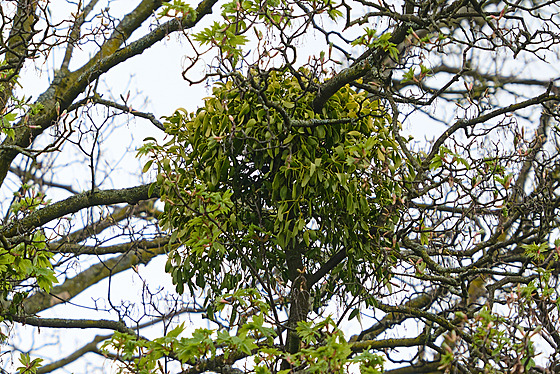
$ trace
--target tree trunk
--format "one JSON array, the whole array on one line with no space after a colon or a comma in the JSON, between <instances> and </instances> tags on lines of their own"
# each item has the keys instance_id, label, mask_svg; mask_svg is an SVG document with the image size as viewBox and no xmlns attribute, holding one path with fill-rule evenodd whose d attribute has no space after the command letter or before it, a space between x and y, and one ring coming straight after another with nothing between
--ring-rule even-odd
<instances>
[{"instance_id":1,"label":"tree trunk","mask_svg":"<svg viewBox=\"0 0 560 374\"><path fill-rule=\"evenodd\" d=\"M290 303L290 308L288 320L288 329L285 347L286 351L290 353L295 353L299 351L301 340L296 331L298 323L306 320L309 309L309 291L306 276L306 272L303 264L301 243L292 243L286 254L286 259L291 282ZM286 360L282 364L282 369L289 369L290 365Z\"/></svg>"}]
</instances>

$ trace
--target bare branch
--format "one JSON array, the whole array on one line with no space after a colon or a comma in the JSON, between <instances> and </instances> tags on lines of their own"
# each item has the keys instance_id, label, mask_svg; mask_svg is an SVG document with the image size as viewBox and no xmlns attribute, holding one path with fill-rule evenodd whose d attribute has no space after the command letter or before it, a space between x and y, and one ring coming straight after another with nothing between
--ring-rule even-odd
<instances>
[{"instance_id":1,"label":"bare branch","mask_svg":"<svg viewBox=\"0 0 560 374\"><path fill-rule=\"evenodd\" d=\"M49 294L42 292L36 293L25 300L23 304L26 314L32 315L58 304L66 302L82 292L91 286L106 278L131 268L139 264L147 264L150 260L159 255L166 253L167 249L163 246L149 249L140 249L123 254L119 256L108 259L91 266L74 277L67 280L62 284L53 288Z\"/></svg>"},{"instance_id":2,"label":"bare branch","mask_svg":"<svg viewBox=\"0 0 560 374\"><path fill-rule=\"evenodd\" d=\"M82 228L65 235L62 239L51 243L51 245L56 246L64 244L74 244L99 234L108 228L118 224L127 218L136 217L143 217L142 213L146 213L146 217L152 217L156 218L160 213L153 207L153 203L150 199L146 201L142 201L133 206L128 205L123 207L115 207L114 209L109 215L102 217L98 220L89 224Z\"/></svg>"},{"instance_id":3,"label":"bare branch","mask_svg":"<svg viewBox=\"0 0 560 374\"><path fill-rule=\"evenodd\" d=\"M98 2L98 0L92 0L82 9L77 9L77 15L72 26L63 61L61 67L60 71L67 71L71 60L75 45L79 41L81 33L81 28L86 19L89 14L93 9Z\"/></svg>"},{"instance_id":4,"label":"bare branch","mask_svg":"<svg viewBox=\"0 0 560 374\"><path fill-rule=\"evenodd\" d=\"M86 98L77 102L69 107L67 111L72 111L79 107L87 104L91 102L114 108L130 114L134 116L147 119L159 129L165 132L165 126L151 113L141 112L134 109L126 105L117 103L109 100L103 99L97 95Z\"/></svg>"},{"instance_id":5,"label":"bare branch","mask_svg":"<svg viewBox=\"0 0 560 374\"><path fill-rule=\"evenodd\" d=\"M71 185L67 185L59 183L52 181L47 181L42 177L38 177L33 173L27 172L23 170L18 167L10 167L9 171L19 177L24 181L33 180L37 185L45 186L62 189L67 191L73 194L77 194L77 192L73 189Z\"/></svg>"},{"instance_id":6,"label":"bare branch","mask_svg":"<svg viewBox=\"0 0 560 374\"><path fill-rule=\"evenodd\" d=\"M37 370L37 374L46 374L65 366L79 359L87 353L92 352L99 353L99 349L96 347L99 343L111 337L113 335L104 335L106 336L97 335L93 340L82 347L78 349L68 356L62 359L42 366Z\"/></svg>"}]
</instances>

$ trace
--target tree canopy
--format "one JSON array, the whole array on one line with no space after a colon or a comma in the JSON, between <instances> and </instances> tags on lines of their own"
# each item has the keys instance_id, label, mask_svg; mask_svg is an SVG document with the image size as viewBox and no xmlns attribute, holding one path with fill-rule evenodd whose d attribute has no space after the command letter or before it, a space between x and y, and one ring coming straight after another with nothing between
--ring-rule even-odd
<instances>
[{"instance_id":1,"label":"tree canopy","mask_svg":"<svg viewBox=\"0 0 560 374\"><path fill-rule=\"evenodd\" d=\"M559 27L557 2L491 0L377 2L314 0L230 1L205 0L193 5L182 1L86 2L19 0L2 2L0 44L0 183L3 199L0 232L0 299L1 337L8 351L2 363L7 372L46 373L59 370L137 373L557 373L560 348L558 312L560 187L557 72ZM159 97L148 92L113 92L111 73L136 70L135 59L175 36L184 48L182 79L193 93L207 88L208 97L194 109L179 108L173 113L149 113L141 99L144 94L157 107ZM40 95L27 76L37 72L47 75L48 83ZM78 346L62 348L73 330L84 331ZM173 288L159 288L163 278L172 282ZM133 140L124 150L123 133ZM56 357L49 346L60 346Z\"/></svg>"}]
</instances>

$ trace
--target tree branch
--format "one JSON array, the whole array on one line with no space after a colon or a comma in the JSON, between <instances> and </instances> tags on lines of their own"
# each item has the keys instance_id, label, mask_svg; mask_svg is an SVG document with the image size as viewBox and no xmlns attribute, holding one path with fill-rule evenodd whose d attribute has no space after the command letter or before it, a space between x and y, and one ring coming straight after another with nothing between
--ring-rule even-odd
<instances>
[{"instance_id":1,"label":"tree branch","mask_svg":"<svg viewBox=\"0 0 560 374\"><path fill-rule=\"evenodd\" d=\"M424 345L426 340L424 335L422 334L414 338L395 338L376 340L366 340L353 343L351 347L352 352L360 352L372 349L381 350L390 348L391 349L396 349L402 347L411 347L420 346Z\"/></svg>"},{"instance_id":2,"label":"tree branch","mask_svg":"<svg viewBox=\"0 0 560 374\"><path fill-rule=\"evenodd\" d=\"M364 341L362 340L370 341L374 339L387 329L401 323L405 320L412 317L409 315L393 312L389 312L380 321L369 328L363 331L357 336L356 341ZM409 300L402 305L406 308L423 309L433 303L438 292L437 290L433 290L430 292L424 293L414 298Z\"/></svg>"},{"instance_id":3,"label":"tree branch","mask_svg":"<svg viewBox=\"0 0 560 374\"><path fill-rule=\"evenodd\" d=\"M42 366L37 370L36 374L44 374L49 373L55 370L65 366L79 359L84 355L90 352L98 352L97 344L111 337L113 335L108 335L102 336L98 335L90 342L72 353L66 357L60 360Z\"/></svg>"},{"instance_id":4,"label":"tree branch","mask_svg":"<svg viewBox=\"0 0 560 374\"><path fill-rule=\"evenodd\" d=\"M87 254L88 255L102 255L122 253L127 253L132 250L145 250L158 249L168 244L169 242L169 237L165 236L151 240L142 239L144 240L135 241L109 246L91 246L69 243L49 243L47 246L50 252L55 253L69 253L79 255Z\"/></svg>"},{"instance_id":5,"label":"tree branch","mask_svg":"<svg viewBox=\"0 0 560 374\"><path fill-rule=\"evenodd\" d=\"M155 125L159 130L165 131L165 126L156 118L154 114L150 113L142 112L132 109L131 107L108 100L103 99L98 95L94 95L96 96L88 97L76 103L71 105L68 109L69 112L77 108L90 102L92 102L117 109L130 114L134 116L147 119Z\"/></svg>"},{"instance_id":6,"label":"tree branch","mask_svg":"<svg viewBox=\"0 0 560 374\"><path fill-rule=\"evenodd\" d=\"M473 118L469 120L461 119L457 121L440 136L435 141L430 152L423 162L423 168L427 170L429 165L433 158L439 151L440 146L455 132L461 129L467 129L477 124L486 122L498 116L509 113L515 112L533 105L540 104L549 101L560 101L560 97L555 95L550 95L550 91L553 85L549 84L547 91L540 95L524 101L510 105L506 107L500 108L493 111Z\"/></svg>"},{"instance_id":7,"label":"tree branch","mask_svg":"<svg viewBox=\"0 0 560 374\"><path fill-rule=\"evenodd\" d=\"M90 342L63 359L44 365L37 370L37 374L43 374L48 373L65 366L75 361L80 358L85 354L91 352L103 355L104 353L96 346L101 342L111 338L113 334L109 335L97 336ZM191 308L187 307L164 315L139 325L135 328L137 332L142 329L153 325L160 322L174 317L184 313L202 313L206 311L206 309ZM132 335L137 335L134 331Z\"/></svg>"},{"instance_id":8,"label":"tree branch","mask_svg":"<svg viewBox=\"0 0 560 374\"><path fill-rule=\"evenodd\" d=\"M98 2L98 0L91 0L82 10L78 9L77 12L78 13L74 22L70 33L69 38L61 68L62 71L67 71L71 59L75 44L79 40L81 33L81 27L85 21L87 16L93 9Z\"/></svg>"},{"instance_id":9,"label":"tree branch","mask_svg":"<svg viewBox=\"0 0 560 374\"><path fill-rule=\"evenodd\" d=\"M52 181L47 181L41 177L37 177L34 173L23 170L18 167L10 167L9 170L12 173L16 175L25 182L25 181L32 180L36 183L41 186L45 186L62 189L67 191L73 194L77 193L72 187L71 185L67 185L59 183Z\"/></svg>"},{"instance_id":10,"label":"tree branch","mask_svg":"<svg viewBox=\"0 0 560 374\"><path fill-rule=\"evenodd\" d=\"M375 47L368 50L358 58L353 65L343 70L330 79L323 83L319 88L317 94L312 103L313 108L316 113L320 113L329 98L345 85L365 76L371 74L375 82L379 84L384 84L381 81L387 78L386 74L399 62L392 59L389 53L389 50L381 47ZM417 41L410 35L408 35L411 24L407 23L403 23L396 28L388 42L396 46L399 55L399 59L403 58L402 54ZM419 29L415 32L424 35Z\"/></svg>"},{"instance_id":11,"label":"tree branch","mask_svg":"<svg viewBox=\"0 0 560 374\"><path fill-rule=\"evenodd\" d=\"M27 298L23 304L25 312L32 315L40 312L60 303L66 302L82 292L89 287L108 277L129 269L141 263L146 264L152 259L157 256L166 253L166 247L163 246L150 249L140 249L117 256L93 265L72 278L68 279L62 284L53 288L49 295L43 292L39 292Z\"/></svg>"},{"instance_id":12,"label":"tree branch","mask_svg":"<svg viewBox=\"0 0 560 374\"><path fill-rule=\"evenodd\" d=\"M133 206L129 205L122 207L115 207L112 213L106 216L101 218L97 221L91 223L84 227L66 235L64 235L62 239L49 243L54 247L58 246L64 243L75 244L102 232L108 228L116 225L128 218L141 215L141 213L146 213L148 217L155 217L157 218L160 213L154 208L151 200L144 200Z\"/></svg>"},{"instance_id":13,"label":"tree branch","mask_svg":"<svg viewBox=\"0 0 560 374\"><path fill-rule=\"evenodd\" d=\"M211 8L218 0L203 0L199 4L195 12L196 16L190 15L181 19L173 19L159 26L143 37L131 43L127 46L117 50L116 46L121 44L116 36L112 45L106 47L105 51L101 51L85 65L72 74L77 75L77 81L89 83L111 68L132 57L142 53L142 52L167 36L172 32L191 28L197 24L204 16L211 13Z\"/></svg>"},{"instance_id":14,"label":"tree branch","mask_svg":"<svg viewBox=\"0 0 560 374\"><path fill-rule=\"evenodd\" d=\"M5 74L1 74L2 80L0 80L0 112L5 108L9 98L11 97L16 78L22 68L28 53L29 43L35 33L33 27L38 19L35 14L37 7L37 1L24 0L26 1L18 1L17 10L12 23L12 27L8 36L6 44L1 46L6 48L6 52L4 60L8 69Z\"/></svg>"},{"instance_id":15,"label":"tree branch","mask_svg":"<svg viewBox=\"0 0 560 374\"><path fill-rule=\"evenodd\" d=\"M423 363L413 364L409 366L391 370L384 371L385 374L416 374L425 373L440 374L438 373L444 374L445 370L438 369L441 365L440 361L429 362Z\"/></svg>"},{"instance_id":16,"label":"tree branch","mask_svg":"<svg viewBox=\"0 0 560 374\"><path fill-rule=\"evenodd\" d=\"M347 254L345 249L341 249L335 254L318 270L314 273L308 276L307 282L309 289L315 284L324 276L329 273L329 272L346 258Z\"/></svg>"},{"instance_id":17,"label":"tree branch","mask_svg":"<svg viewBox=\"0 0 560 374\"><path fill-rule=\"evenodd\" d=\"M99 319L79 319L43 318L27 316L5 316L15 321L21 323L24 325L30 325L38 327L53 328L72 328L87 329L91 328L102 329L108 329L118 331L124 333L135 335L135 331L127 327L122 321L118 321Z\"/></svg>"},{"instance_id":18,"label":"tree branch","mask_svg":"<svg viewBox=\"0 0 560 374\"><path fill-rule=\"evenodd\" d=\"M116 204L123 203L135 204L140 201L148 199L155 196L148 196L149 184L139 186L130 188L84 192L66 199L52 204L46 207L33 212L24 218L12 223L2 230L0 230L0 235L9 238L24 234L45 224L55 219L63 217L68 214L75 213L82 209L95 206ZM157 189L154 189L154 195L158 193Z\"/></svg>"}]
</instances>

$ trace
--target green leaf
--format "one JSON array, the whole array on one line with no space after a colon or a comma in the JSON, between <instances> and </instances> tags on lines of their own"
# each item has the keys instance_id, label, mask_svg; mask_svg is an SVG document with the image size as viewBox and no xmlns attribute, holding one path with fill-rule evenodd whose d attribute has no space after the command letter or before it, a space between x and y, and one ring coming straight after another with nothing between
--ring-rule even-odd
<instances>
[{"instance_id":1,"label":"green leaf","mask_svg":"<svg viewBox=\"0 0 560 374\"><path fill-rule=\"evenodd\" d=\"M153 160L149 160L144 166L142 172L145 173L149 170L153 162Z\"/></svg>"},{"instance_id":2,"label":"green leaf","mask_svg":"<svg viewBox=\"0 0 560 374\"><path fill-rule=\"evenodd\" d=\"M294 136L294 134L289 134L283 142L284 145L288 144L293 140Z\"/></svg>"},{"instance_id":3,"label":"green leaf","mask_svg":"<svg viewBox=\"0 0 560 374\"><path fill-rule=\"evenodd\" d=\"M304 187L308 184L309 180L310 182L311 175L310 173L305 173L304 176L303 181L302 179L301 186Z\"/></svg>"},{"instance_id":4,"label":"green leaf","mask_svg":"<svg viewBox=\"0 0 560 374\"><path fill-rule=\"evenodd\" d=\"M280 197L282 200L286 200L287 196L288 189L286 185L285 185L281 187L280 192Z\"/></svg>"},{"instance_id":5,"label":"green leaf","mask_svg":"<svg viewBox=\"0 0 560 374\"><path fill-rule=\"evenodd\" d=\"M403 75L402 83L405 83L413 80L414 78L415 73L415 69L416 68L412 67Z\"/></svg>"},{"instance_id":6,"label":"green leaf","mask_svg":"<svg viewBox=\"0 0 560 374\"><path fill-rule=\"evenodd\" d=\"M41 363L44 359L38 358L31 360L29 354L25 353L21 353L19 359L21 366L16 369L18 373L24 374L32 374L36 373L39 368L41 367Z\"/></svg>"},{"instance_id":7,"label":"green leaf","mask_svg":"<svg viewBox=\"0 0 560 374\"><path fill-rule=\"evenodd\" d=\"M167 333L166 337L175 338L177 338L184 330L184 322L182 323Z\"/></svg>"},{"instance_id":8,"label":"green leaf","mask_svg":"<svg viewBox=\"0 0 560 374\"><path fill-rule=\"evenodd\" d=\"M248 126L246 127L250 129L252 128L256 125L257 121L256 119L252 118L248 120L246 126Z\"/></svg>"},{"instance_id":9,"label":"green leaf","mask_svg":"<svg viewBox=\"0 0 560 374\"><path fill-rule=\"evenodd\" d=\"M358 308L354 308L350 314L348 318L348 320L351 320L357 317L358 315L359 317L360 309Z\"/></svg>"},{"instance_id":10,"label":"green leaf","mask_svg":"<svg viewBox=\"0 0 560 374\"><path fill-rule=\"evenodd\" d=\"M442 157L436 154L433 158L430 163L430 169L434 170L440 168L442 165Z\"/></svg>"},{"instance_id":11,"label":"green leaf","mask_svg":"<svg viewBox=\"0 0 560 374\"><path fill-rule=\"evenodd\" d=\"M282 105L286 108L291 109L295 107L295 104L291 102L287 101L283 100L285 101L282 101Z\"/></svg>"}]
</instances>

